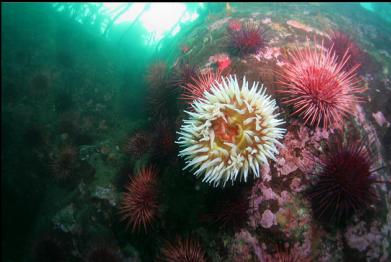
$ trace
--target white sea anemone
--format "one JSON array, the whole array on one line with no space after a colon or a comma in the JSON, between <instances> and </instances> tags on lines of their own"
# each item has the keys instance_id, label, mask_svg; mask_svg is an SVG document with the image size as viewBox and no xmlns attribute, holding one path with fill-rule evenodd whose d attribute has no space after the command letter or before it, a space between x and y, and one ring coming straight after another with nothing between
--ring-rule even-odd
<instances>
[{"instance_id":1,"label":"white sea anemone","mask_svg":"<svg viewBox=\"0 0 391 262\"><path fill-rule=\"evenodd\" d=\"M275 160L275 156L278 152L276 145L282 145L277 139L281 139L286 130L278 127L285 122L281 119L277 119L278 113L273 114L277 108L275 100L266 94L266 89L262 86L258 89L258 82L254 82L253 86L249 89L248 84L244 76L241 89L236 78L231 76L224 78L220 83L216 81L209 90L205 92L201 98L194 100L192 105L194 112L185 111L189 116L180 128L178 143L182 149L178 155L185 158L187 164L184 169L191 167L197 177L206 174L202 180L217 186L221 183L225 185L228 180L235 181L238 176L245 181L251 171L255 177L260 177L260 168L262 164L268 165L268 158Z\"/></svg>"}]
</instances>

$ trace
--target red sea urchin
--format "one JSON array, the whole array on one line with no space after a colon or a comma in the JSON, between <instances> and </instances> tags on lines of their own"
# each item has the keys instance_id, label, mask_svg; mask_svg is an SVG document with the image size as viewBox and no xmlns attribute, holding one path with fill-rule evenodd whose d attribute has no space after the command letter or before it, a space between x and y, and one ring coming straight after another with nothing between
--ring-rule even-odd
<instances>
[{"instance_id":1,"label":"red sea urchin","mask_svg":"<svg viewBox=\"0 0 391 262\"><path fill-rule=\"evenodd\" d=\"M375 171L371 170L371 159L369 151L366 148L366 142L349 140L344 144L341 136L337 136L337 139L332 139L329 145L329 149L319 163L321 167L321 171L318 180L315 185L310 188L308 192L312 207L314 217L323 224L327 225L344 226L346 223L357 211L364 210L372 204L376 198L375 192L372 186L376 181L372 175Z\"/></svg>"},{"instance_id":2,"label":"red sea urchin","mask_svg":"<svg viewBox=\"0 0 391 262\"><path fill-rule=\"evenodd\" d=\"M198 242L194 241L189 238L183 239L177 237L175 243L167 243L163 248L161 252L161 256L158 261L171 262L202 262L206 261L205 257L205 253L202 249L200 244Z\"/></svg>"},{"instance_id":3,"label":"red sea urchin","mask_svg":"<svg viewBox=\"0 0 391 262\"><path fill-rule=\"evenodd\" d=\"M338 63L343 63L343 58L346 52L349 59L345 64L344 67L345 70L350 70L358 65L356 64L361 64L363 59L364 53L352 39L349 35L339 31L334 31L330 33L330 38L325 41L325 48L331 49L335 52Z\"/></svg>"},{"instance_id":4,"label":"red sea urchin","mask_svg":"<svg viewBox=\"0 0 391 262\"><path fill-rule=\"evenodd\" d=\"M346 52L341 62L337 62L337 58L335 54L332 50L314 49L307 46L305 49L297 49L290 53L290 59L282 69L281 79L278 83L282 86L279 92L287 96L283 98L283 103L291 105L295 111L291 115L299 115L306 122L313 126L318 126L321 124L326 128L341 122L345 116L352 113L354 104L363 100L354 95L364 92L365 88L359 86L360 81L356 76L356 72L358 65L347 71L344 70L344 65L350 60Z\"/></svg>"},{"instance_id":5,"label":"red sea urchin","mask_svg":"<svg viewBox=\"0 0 391 262\"><path fill-rule=\"evenodd\" d=\"M230 37L230 48L231 52L237 55L242 56L255 53L261 48L265 45L264 34L259 24L255 22L251 21L246 21L248 22L243 23L240 29L235 31L229 31Z\"/></svg>"},{"instance_id":6,"label":"red sea urchin","mask_svg":"<svg viewBox=\"0 0 391 262\"><path fill-rule=\"evenodd\" d=\"M157 200L157 190L156 169L151 167L141 168L138 175L131 179L126 188L120 209L120 213L122 214L122 220L127 220L127 226L132 225L132 232L139 230L142 225L146 233L147 229L156 218L159 206Z\"/></svg>"},{"instance_id":7,"label":"red sea urchin","mask_svg":"<svg viewBox=\"0 0 391 262\"><path fill-rule=\"evenodd\" d=\"M203 97L205 91L209 91L212 85L213 84L217 81L221 81L221 74L219 70L216 73L211 70L206 71L208 72L203 73L199 73L195 76L191 78L193 80L189 82L182 85L181 86L182 90L183 88L183 92L181 95L181 99L185 100L190 104L195 100Z\"/></svg>"},{"instance_id":8,"label":"red sea urchin","mask_svg":"<svg viewBox=\"0 0 391 262\"><path fill-rule=\"evenodd\" d=\"M270 255L266 255L263 260L266 262L307 262L311 261L311 258L307 255L300 251L297 247L293 247L287 248L282 245L277 245L276 247L276 251L274 254Z\"/></svg>"}]
</instances>

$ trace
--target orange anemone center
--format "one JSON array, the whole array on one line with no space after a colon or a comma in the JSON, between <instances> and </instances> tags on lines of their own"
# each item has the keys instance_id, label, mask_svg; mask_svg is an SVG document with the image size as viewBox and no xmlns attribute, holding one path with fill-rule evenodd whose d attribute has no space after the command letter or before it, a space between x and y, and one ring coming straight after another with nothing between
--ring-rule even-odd
<instances>
[{"instance_id":1,"label":"orange anemone center","mask_svg":"<svg viewBox=\"0 0 391 262\"><path fill-rule=\"evenodd\" d=\"M212 126L216 137L218 139L222 142L228 142L232 143L235 141L235 137L239 135L239 129L236 125L231 125L228 123L222 118L219 118L214 121L213 122Z\"/></svg>"}]
</instances>

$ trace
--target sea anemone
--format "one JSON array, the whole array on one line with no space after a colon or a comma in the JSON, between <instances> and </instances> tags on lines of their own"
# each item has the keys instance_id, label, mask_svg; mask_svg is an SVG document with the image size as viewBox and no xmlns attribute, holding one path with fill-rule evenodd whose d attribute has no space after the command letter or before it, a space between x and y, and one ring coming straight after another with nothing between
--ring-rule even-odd
<instances>
[{"instance_id":1,"label":"sea anemone","mask_svg":"<svg viewBox=\"0 0 391 262\"><path fill-rule=\"evenodd\" d=\"M349 139L346 143L343 143L341 135L336 138L331 140L328 147L329 149L319 161L321 171L318 177L318 181L309 189L308 193L311 203L314 217L319 221L326 225L344 226L350 217L358 211L367 209L376 199L376 195L372 186L376 181L372 175L374 171L370 169L372 163L369 151L366 148L366 142Z\"/></svg>"},{"instance_id":2,"label":"sea anemone","mask_svg":"<svg viewBox=\"0 0 391 262\"><path fill-rule=\"evenodd\" d=\"M266 95L266 89L262 86L258 90L258 82L254 82L253 86L249 89L248 84L244 76L242 87L239 87L238 80L231 75L222 79L221 83L214 83L210 90L204 93L202 98L194 101L192 105L194 112L186 112L189 116L181 127L177 143L183 148L178 155L185 158L187 164L184 169L192 166L192 170L197 169L194 174L198 176L205 172L204 181L218 185L222 182L224 186L228 180L236 181L238 175L246 181L249 172L251 169L254 176L259 177L260 164L268 164L267 158L275 159L274 154L278 153L276 144L281 145L277 139L282 138L285 129L276 127L285 122L276 118L278 114L272 113L277 109L276 102Z\"/></svg>"},{"instance_id":3,"label":"sea anemone","mask_svg":"<svg viewBox=\"0 0 391 262\"><path fill-rule=\"evenodd\" d=\"M131 136L128 141L126 145L125 152L137 158L139 158L148 151L151 145L151 140L147 133L143 132L138 132Z\"/></svg>"},{"instance_id":4,"label":"sea anemone","mask_svg":"<svg viewBox=\"0 0 391 262\"><path fill-rule=\"evenodd\" d=\"M202 249L199 243L189 238L183 239L177 237L175 243L168 243L162 248L161 252L161 256L158 261L173 262L202 262L206 261L205 257L205 253Z\"/></svg>"},{"instance_id":5,"label":"sea anemone","mask_svg":"<svg viewBox=\"0 0 391 262\"><path fill-rule=\"evenodd\" d=\"M229 31L230 37L230 49L232 53L237 55L242 56L250 54L254 54L265 45L264 32L261 28L259 24L252 21L248 21L243 24L239 30L233 31Z\"/></svg>"},{"instance_id":6,"label":"sea anemone","mask_svg":"<svg viewBox=\"0 0 391 262\"><path fill-rule=\"evenodd\" d=\"M182 93L180 98L187 101L190 104L195 100L200 98L203 97L205 91L209 91L213 83L221 81L221 76L220 71L215 72L211 70L209 70L203 73L199 73L194 77L192 77L192 81L189 82L180 86L183 90L183 93Z\"/></svg>"},{"instance_id":7,"label":"sea anemone","mask_svg":"<svg viewBox=\"0 0 391 262\"><path fill-rule=\"evenodd\" d=\"M58 155L54 161L51 166L55 177L59 180L67 179L74 170L76 165L77 157L78 153L75 147L68 145L63 148Z\"/></svg>"},{"instance_id":8,"label":"sea anemone","mask_svg":"<svg viewBox=\"0 0 391 262\"><path fill-rule=\"evenodd\" d=\"M344 65L344 69L348 71L357 66L357 65L362 63L363 58L364 54L363 52L350 36L342 32L338 31L333 31L329 34L330 38L325 40L325 48L331 49L335 52L338 63L344 63L343 59L346 54L349 58Z\"/></svg>"},{"instance_id":9,"label":"sea anemone","mask_svg":"<svg viewBox=\"0 0 391 262\"><path fill-rule=\"evenodd\" d=\"M132 232L138 231L142 225L147 233L147 229L156 218L159 206L157 200L157 180L156 178L157 170L151 167L147 167L140 170L137 176L133 177L126 188L120 209L120 213L122 214L122 220L127 220L127 227L132 226Z\"/></svg>"},{"instance_id":10,"label":"sea anemone","mask_svg":"<svg viewBox=\"0 0 391 262\"><path fill-rule=\"evenodd\" d=\"M344 117L352 113L356 103L363 100L354 94L363 93L366 89L359 86L360 81L356 76L357 66L348 71L344 71L344 65L349 59L346 52L341 62L337 62L337 58L335 54L332 50L325 51L320 49L307 48L294 50L290 55L290 59L283 68L280 73L281 79L278 83L281 85L280 93L287 95L283 99L283 103L293 106L294 111L291 115L298 115L303 119L305 124L309 123L312 126L319 126L321 123L325 128L341 123Z\"/></svg>"}]
</instances>

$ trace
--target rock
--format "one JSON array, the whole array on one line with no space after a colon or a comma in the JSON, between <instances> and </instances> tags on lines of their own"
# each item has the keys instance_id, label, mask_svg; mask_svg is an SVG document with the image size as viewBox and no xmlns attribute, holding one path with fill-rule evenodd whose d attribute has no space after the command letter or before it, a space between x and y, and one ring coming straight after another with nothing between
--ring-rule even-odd
<instances>
[{"instance_id":1,"label":"rock","mask_svg":"<svg viewBox=\"0 0 391 262\"><path fill-rule=\"evenodd\" d=\"M74 205L72 202L70 205L61 210L53 217L52 222L56 228L57 228L66 233L75 233L78 231L78 227L76 223L76 220L74 216L75 212Z\"/></svg>"},{"instance_id":2,"label":"rock","mask_svg":"<svg viewBox=\"0 0 391 262\"><path fill-rule=\"evenodd\" d=\"M108 201L109 204L114 207L117 205L117 200L114 186L112 185L108 185L104 187L102 186L97 186L95 190L92 194L93 197L99 199Z\"/></svg>"}]
</instances>

